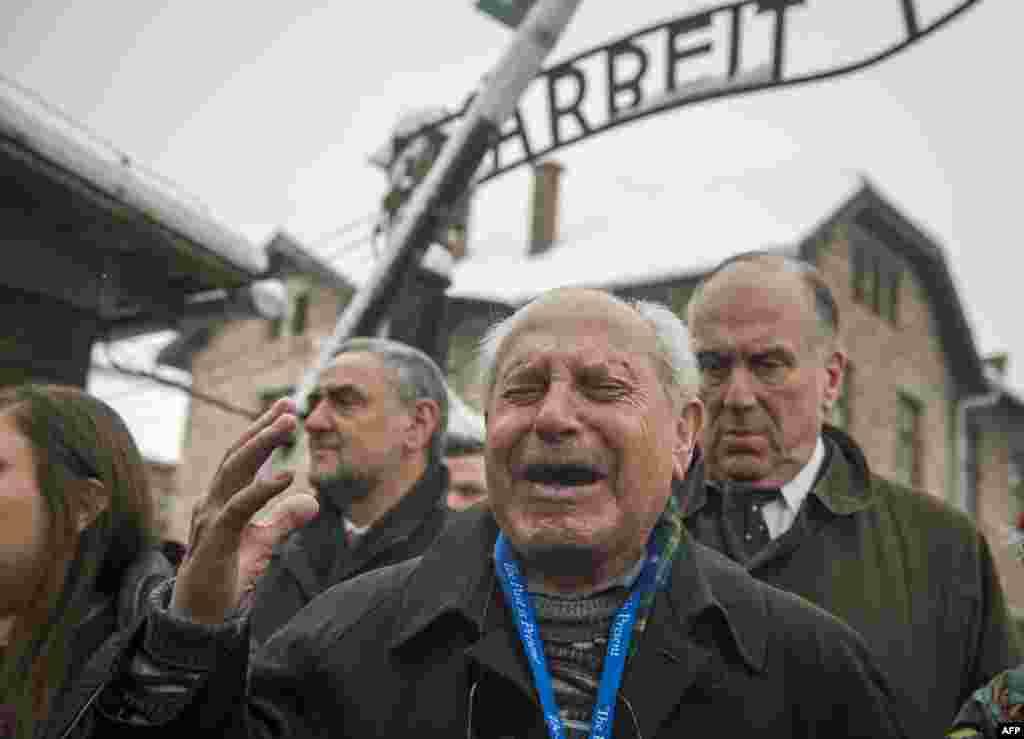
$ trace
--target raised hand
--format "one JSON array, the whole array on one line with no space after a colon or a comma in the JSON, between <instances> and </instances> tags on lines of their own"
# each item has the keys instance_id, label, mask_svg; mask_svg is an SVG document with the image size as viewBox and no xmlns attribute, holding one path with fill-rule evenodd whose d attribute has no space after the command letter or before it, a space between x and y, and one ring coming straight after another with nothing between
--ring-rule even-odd
<instances>
[{"instance_id":1,"label":"raised hand","mask_svg":"<svg viewBox=\"0 0 1024 739\"><path fill-rule=\"evenodd\" d=\"M188 556L182 564L175 585L170 609L177 615L198 623L219 624L234 610L246 583L240 573L240 563L247 566L260 559L256 552L266 550L267 537L244 535L253 529L249 521L271 499L286 489L293 479L292 471L282 472L264 479L256 479L256 473L274 449L290 439L297 425L296 406L290 399L280 399L257 420L227 452L205 497L198 503L192 518ZM309 520L316 512L316 503L312 496L295 496L307 498L305 503L295 502L280 526L274 528L275 541L293 527Z\"/></svg>"},{"instance_id":2,"label":"raised hand","mask_svg":"<svg viewBox=\"0 0 1024 739\"><path fill-rule=\"evenodd\" d=\"M237 607L244 610L250 606L256 582L266 567L276 544L295 529L311 521L318 514L318 506L315 498L307 493L288 497L277 503L265 521L258 522L252 521L243 529L239 553L239 576L237 598Z\"/></svg>"}]
</instances>

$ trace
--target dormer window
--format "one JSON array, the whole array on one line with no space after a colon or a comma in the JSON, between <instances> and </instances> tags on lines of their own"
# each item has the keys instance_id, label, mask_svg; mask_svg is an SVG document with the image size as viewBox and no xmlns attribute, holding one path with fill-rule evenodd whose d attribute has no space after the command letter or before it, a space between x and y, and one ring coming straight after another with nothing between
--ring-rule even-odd
<instances>
[{"instance_id":1,"label":"dormer window","mask_svg":"<svg viewBox=\"0 0 1024 739\"><path fill-rule=\"evenodd\" d=\"M897 326L899 321L899 299L903 268L900 260L883 247L868 237L858 233L851 236L852 263L851 276L852 287L855 300L870 309L877 315Z\"/></svg>"},{"instance_id":2,"label":"dormer window","mask_svg":"<svg viewBox=\"0 0 1024 739\"><path fill-rule=\"evenodd\" d=\"M308 322L308 315L311 298L311 284L308 278L298 276L292 276L285 280L288 297L288 302L285 315L271 321L269 330L271 340L287 336L300 336L305 332Z\"/></svg>"}]
</instances>

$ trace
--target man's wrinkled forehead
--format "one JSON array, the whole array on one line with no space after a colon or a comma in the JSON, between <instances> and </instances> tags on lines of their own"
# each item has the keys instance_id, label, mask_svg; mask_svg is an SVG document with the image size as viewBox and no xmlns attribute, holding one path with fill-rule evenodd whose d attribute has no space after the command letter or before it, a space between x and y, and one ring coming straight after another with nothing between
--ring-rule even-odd
<instances>
[{"instance_id":1,"label":"man's wrinkled forehead","mask_svg":"<svg viewBox=\"0 0 1024 739\"><path fill-rule=\"evenodd\" d=\"M741 308L745 315L759 313L772 314L791 306L797 306L798 311L813 319L814 306L813 299L803 278L779 259L763 258L758 260L739 262L728 266L702 286L697 304L691 318L695 325L727 319L731 312Z\"/></svg>"},{"instance_id":2,"label":"man's wrinkled forehead","mask_svg":"<svg viewBox=\"0 0 1024 739\"><path fill-rule=\"evenodd\" d=\"M362 386L373 383L378 378L386 380L389 384L393 384L396 379L395 372L381 361L380 357L372 352L358 351L342 353L333 358L323 369L318 376L317 383L317 388L327 388L343 385L351 385Z\"/></svg>"},{"instance_id":3,"label":"man's wrinkled forehead","mask_svg":"<svg viewBox=\"0 0 1024 739\"><path fill-rule=\"evenodd\" d=\"M650 327L634 309L602 293L594 291L560 291L522 309L522 314L514 329L505 337L498 349L496 368L499 377L510 360L515 363L523 359L522 353L533 354L563 350L570 346L589 362L622 361L634 354L649 355L654 348L655 338Z\"/></svg>"}]
</instances>

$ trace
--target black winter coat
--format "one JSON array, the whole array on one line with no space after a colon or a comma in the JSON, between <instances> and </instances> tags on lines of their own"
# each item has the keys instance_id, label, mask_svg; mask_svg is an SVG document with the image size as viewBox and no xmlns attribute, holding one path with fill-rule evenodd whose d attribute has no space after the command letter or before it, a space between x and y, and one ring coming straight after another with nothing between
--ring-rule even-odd
<instances>
[{"instance_id":1,"label":"black winter coat","mask_svg":"<svg viewBox=\"0 0 1024 739\"><path fill-rule=\"evenodd\" d=\"M313 599L332 586L368 571L407 560L423 553L443 527L447 513L444 501L448 483L447 468L435 462L430 465L415 486L363 536L355 547L346 548L339 515L329 516L321 514L305 526L289 535L274 551L265 571L256 584L250 612L251 635L256 643L262 643ZM327 553L326 561L321 565L316 558ZM331 505L326 501L322 501L321 506Z\"/></svg>"},{"instance_id":2,"label":"black winter coat","mask_svg":"<svg viewBox=\"0 0 1024 739\"><path fill-rule=\"evenodd\" d=\"M148 733L120 724L130 737L181 736L370 738L547 737L528 664L496 582L491 554L498 529L489 511L474 509L455 516L432 548L422 558L372 572L336 586L304 608L255 655L247 696L242 691L247 670L248 638L243 621L210 629L172 619L165 611L152 615L146 635L147 659L158 665L182 665L203 672L203 679L172 707L159 695L133 701L148 717L175 715ZM797 597L759 583L720 555L686 539L673 569L669 589L659 594L636 657L628 664L619 696L613 736L617 739L693 736L848 737L901 737L886 686L859 637L841 622ZM115 712L128 701L114 690L103 703ZM118 737L117 723L104 725L101 736Z\"/></svg>"}]
</instances>

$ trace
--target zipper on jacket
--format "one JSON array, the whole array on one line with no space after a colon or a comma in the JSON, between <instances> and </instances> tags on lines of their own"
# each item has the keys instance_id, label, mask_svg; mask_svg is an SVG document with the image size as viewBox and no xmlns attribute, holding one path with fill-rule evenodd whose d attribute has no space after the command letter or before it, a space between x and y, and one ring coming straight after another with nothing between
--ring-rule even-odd
<instances>
[{"instance_id":1,"label":"zipper on jacket","mask_svg":"<svg viewBox=\"0 0 1024 739\"><path fill-rule=\"evenodd\" d=\"M107 681L102 681L93 691L88 700L75 715L71 722L61 735L61 739L67 739L71 733L77 726L87 711L93 704L104 687L106 687Z\"/></svg>"}]
</instances>

